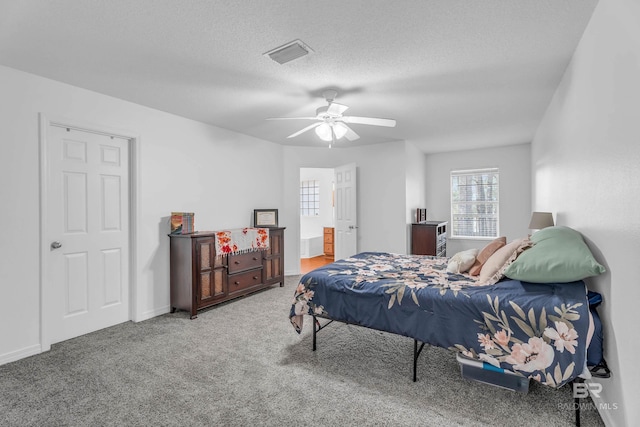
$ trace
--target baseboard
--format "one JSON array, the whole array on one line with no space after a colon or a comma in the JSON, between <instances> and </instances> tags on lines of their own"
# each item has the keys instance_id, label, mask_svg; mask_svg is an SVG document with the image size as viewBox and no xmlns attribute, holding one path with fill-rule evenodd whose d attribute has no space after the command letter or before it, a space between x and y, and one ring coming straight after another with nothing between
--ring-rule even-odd
<instances>
[{"instance_id":1,"label":"baseboard","mask_svg":"<svg viewBox=\"0 0 640 427\"><path fill-rule=\"evenodd\" d=\"M285 270L284 275L287 276L295 276L300 275L300 271L299 269L297 270L288 270L290 271Z\"/></svg>"},{"instance_id":2,"label":"baseboard","mask_svg":"<svg viewBox=\"0 0 640 427\"><path fill-rule=\"evenodd\" d=\"M0 365L3 365L9 363L31 356L42 353L40 343L35 345L31 346L12 352L0 355Z\"/></svg>"},{"instance_id":3,"label":"baseboard","mask_svg":"<svg viewBox=\"0 0 640 427\"><path fill-rule=\"evenodd\" d=\"M161 307L155 309L144 312L138 317L133 321L135 322L139 322L153 318L170 312L170 307L169 305Z\"/></svg>"},{"instance_id":4,"label":"baseboard","mask_svg":"<svg viewBox=\"0 0 640 427\"><path fill-rule=\"evenodd\" d=\"M620 406L615 409L612 407L612 403L606 401L600 396L596 397L590 392L590 396L597 410L605 425L606 426L613 426L617 424L617 420L612 418L612 414L613 410L621 410ZM595 378L591 380L585 381L588 383L592 382Z\"/></svg>"}]
</instances>

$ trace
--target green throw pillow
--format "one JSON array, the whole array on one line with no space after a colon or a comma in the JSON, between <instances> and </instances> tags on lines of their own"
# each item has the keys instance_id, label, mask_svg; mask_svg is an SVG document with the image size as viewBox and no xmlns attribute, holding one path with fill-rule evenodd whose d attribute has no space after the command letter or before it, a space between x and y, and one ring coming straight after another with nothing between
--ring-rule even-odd
<instances>
[{"instance_id":1,"label":"green throw pillow","mask_svg":"<svg viewBox=\"0 0 640 427\"><path fill-rule=\"evenodd\" d=\"M512 279L529 282L540 283L563 283L575 281L600 274L606 271L604 267L596 261L583 239L580 233L568 227L562 226L556 226L543 229L533 234L530 239L535 245L525 251L505 270L504 275Z\"/></svg>"}]
</instances>

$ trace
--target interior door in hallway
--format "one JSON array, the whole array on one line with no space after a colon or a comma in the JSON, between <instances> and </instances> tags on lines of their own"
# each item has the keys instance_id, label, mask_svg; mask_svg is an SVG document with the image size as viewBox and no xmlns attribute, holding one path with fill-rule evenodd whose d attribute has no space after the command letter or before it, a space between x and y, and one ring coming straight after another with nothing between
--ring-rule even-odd
<instances>
[{"instance_id":1,"label":"interior door in hallway","mask_svg":"<svg viewBox=\"0 0 640 427\"><path fill-rule=\"evenodd\" d=\"M349 257L357 253L357 239L358 235L357 216L357 191L356 164L353 163L335 168L334 172L335 192L335 238L334 259L337 260Z\"/></svg>"},{"instance_id":2,"label":"interior door in hallway","mask_svg":"<svg viewBox=\"0 0 640 427\"><path fill-rule=\"evenodd\" d=\"M62 341L129 320L129 143L127 139L51 125L47 130L46 237L43 243L49 247L43 293L43 313L50 343Z\"/></svg>"}]
</instances>

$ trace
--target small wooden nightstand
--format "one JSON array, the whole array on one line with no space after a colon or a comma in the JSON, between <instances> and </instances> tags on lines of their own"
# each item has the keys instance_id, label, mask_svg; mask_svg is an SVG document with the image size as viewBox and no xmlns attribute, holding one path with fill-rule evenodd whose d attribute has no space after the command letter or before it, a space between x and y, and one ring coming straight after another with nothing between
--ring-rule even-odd
<instances>
[{"instance_id":1,"label":"small wooden nightstand","mask_svg":"<svg viewBox=\"0 0 640 427\"><path fill-rule=\"evenodd\" d=\"M411 241L412 247L411 253L417 255L427 255L445 257L446 253L447 225L447 221L426 221L412 225Z\"/></svg>"},{"instance_id":2,"label":"small wooden nightstand","mask_svg":"<svg viewBox=\"0 0 640 427\"><path fill-rule=\"evenodd\" d=\"M332 258L334 257L334 227L324 227L324 253L325 257Z\"/></svg>"}]
</instances>

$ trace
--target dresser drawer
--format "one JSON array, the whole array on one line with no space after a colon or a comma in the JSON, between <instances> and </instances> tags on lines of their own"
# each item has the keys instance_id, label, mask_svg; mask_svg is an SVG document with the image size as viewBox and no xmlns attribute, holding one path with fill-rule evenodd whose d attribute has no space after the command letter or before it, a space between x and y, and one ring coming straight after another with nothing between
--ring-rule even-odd
<instances>
[{"instance_id":1,"label":"dresser drawer","mask_svg":"<svg viewBox=\"0 0 640 427\"><path fill-rule=\"evenodd\" d=\"M228 274L232 274L250 269L257 268L262 266L262 252L258 251L255 251L242 254L229 255L228 260Z\"/></svg>"},{"instance_id":2,"label":"dresser drawer","mask_svg":"<svg viewBox=\"0 0 640 427\"><path fill-rule=\"evenodd\" d=\"M262 269L254 269L256 270L247 271L243 273L239 273L232 275L228 275L228 288L229 296L239 291L256 286L260 285L262 282Z\"/></svg>"}]
</instances>

